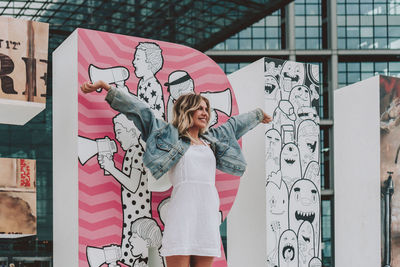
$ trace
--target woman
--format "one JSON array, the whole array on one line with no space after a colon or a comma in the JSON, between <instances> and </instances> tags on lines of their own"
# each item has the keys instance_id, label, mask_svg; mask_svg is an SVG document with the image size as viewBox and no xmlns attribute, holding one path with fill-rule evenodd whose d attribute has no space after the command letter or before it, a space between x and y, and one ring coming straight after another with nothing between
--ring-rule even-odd
<instances>
[{"instance_id":1,"label":"woman","mask_svg":"<svg viewBox=\"0 0 400 267\"><path fill-rule=\"evenodd\" d=\"M156 118L149 106L139 100L134 96L114 88L102 81L98 81L93 84L86 82L80 88L85 94L102 88L108 91L106 99L112 108L126 115L126 117L134 122L147 146L143 158L143 162L157 180L168 172L174 187L168 209L162 245L161 254L166 257L167 267L204 267L211 267L214 257L220 257L219 215L218 213L219 203L218 195L215 186L215 168L233 175L241 176L244 172L246 164L237 141L240 137L260 123L269 123L272 118L259 109L230 118L228 122L216 128L207 129L210 116L210 108L208 100L200 95L192 94L183 95L176 100L173 110L174 116L171 124Z\"/></svg>"}]
</instances>

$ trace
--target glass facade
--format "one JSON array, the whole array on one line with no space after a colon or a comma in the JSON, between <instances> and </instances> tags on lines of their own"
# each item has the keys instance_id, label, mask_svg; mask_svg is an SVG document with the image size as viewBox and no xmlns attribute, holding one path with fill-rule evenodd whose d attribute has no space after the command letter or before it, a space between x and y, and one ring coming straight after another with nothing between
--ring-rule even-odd
<instances>
[{"instance_id":1,"label":"glass facade","mask_svg":"<svg viewBox=\"0 0 400 267\"><path fill-rule=\"evenodd\" d=\"M295 32L296 40L295 44L296 49L302 50L311 49L322 49L322 9L321 0L296 0L295 3Z\"/></svg>"},{"instance_id":2,"label":"glass facade","mask_svg":"<svg viewBox=\"0 0 400 267\"><path fill-rule=\"evenodd\" d=\"M338 49L400 49L400 0L365 0L361 1L355 0L337 0L338 44Z\"/></svg>"},{"instance_id":3,"label":"glass facade","mask_svg":"<svg viewBox=\"0 0 400 267\"><path fill-rule=\"evenodd\" d=\"M282 40L281 17L281 10L277 10L273 14L262 19L256 23L246 29L241 31L225 41L220 43L212 49L216 50L275 50L282 49Z\"/></svg>"},{"instance_id":4,"label":"glass facade","mask_svg":"<svg viewBox=\"0 0 400 267\"><path fill-rule=\"evenodd\" d=\"M374 76L380 74L384 75L400 77L400 62L396 61L374 62L368 61L363 62L339 62L338 69L339 69L338 74L339 83L339 87L341 87L363 80Z\"/></svg>"}]
</instances>

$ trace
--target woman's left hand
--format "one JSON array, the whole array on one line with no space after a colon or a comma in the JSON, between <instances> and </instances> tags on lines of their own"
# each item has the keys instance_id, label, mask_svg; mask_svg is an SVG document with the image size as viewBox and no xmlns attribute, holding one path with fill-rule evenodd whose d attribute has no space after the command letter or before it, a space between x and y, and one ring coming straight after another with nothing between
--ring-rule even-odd
<instances>
[{"instance_id":1,"label":"woman's left hand","mask_svg":"<svg viewBox=\"0 0 400 267\"><path fill-rule=\"evenodd\" d=\"M272 120L271 116L267 114L264 112L263 113L263 118L261 122L265 124L266 124L272 121Z\"/></svg>"}]
</instances>

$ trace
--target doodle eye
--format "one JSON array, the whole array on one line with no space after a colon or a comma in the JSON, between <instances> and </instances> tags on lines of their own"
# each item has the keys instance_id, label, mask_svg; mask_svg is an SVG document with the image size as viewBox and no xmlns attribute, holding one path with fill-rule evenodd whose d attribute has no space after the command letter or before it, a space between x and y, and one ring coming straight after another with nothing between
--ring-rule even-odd
<instances>
[{"instance_id":1,"label":"doodle eye","mask_svg":"<svg viewBox=\"0 0 400 267\"><path fill-rule=\"evenodd\" d=\"M270 200L271 207L275 207L276 203L275 199L273 196Z\"/></svg>"},{"instance_id":2,"label":"doodle eye","mask_svg":"<svg viewBox=\"0 0 400 267\"><path fill-rule=\"evenodd\" d=\"M317 201L317 191L314 189L311 190L313 201L315 204Z\"/></svg>"},{"instance_id":3,"label":"doodle eye","mask_svg":"<svg viewBox=\"0 0 400 267\"><path fill-rule=\"evenodd\" d=\"M300 189L301 188L297 187L293 189L295 194L295 199L298 201L300 198Z\"/></svg>"}]
</instances>

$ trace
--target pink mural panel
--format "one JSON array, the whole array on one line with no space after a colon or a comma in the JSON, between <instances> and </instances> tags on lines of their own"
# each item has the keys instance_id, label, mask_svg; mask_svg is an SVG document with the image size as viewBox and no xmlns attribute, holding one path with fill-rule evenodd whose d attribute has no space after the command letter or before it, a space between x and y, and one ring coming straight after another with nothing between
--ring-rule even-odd
<instances>
[{"instance_id":1,"label":"pink mural panel","mask_svg":"<svg viewBox=\"0 0 400 267\"><path fill-rule=\"evenodd\" d=\"M79 266L89 266L88 261L92 259L92 266L103 263L94 256L88 260L88 254L94 255L102 250L122 266L132 266L148 259L140 253L141 246L138 237L142 238L139 229L145 224L154 226L154 232L151 238L158 244L163 228L162 216L163 208L172 190L164 192L148 192L147 187L147 171L143 166L141 158L145 145L137 129L128 122L124 116L111 109L104 99L107 92L102 91L88 95L78 93L79 175ZM109 82L121 90L127 90L149 104L159 118L171 120L171 108L175 97L185 92L194 91L207 97L214 109L212 119L214 126L226 122L229 117L238 114L236 99L226 76L217 64L204 54L191 48L176 44L90 30L78 29L78 84L90 80L94 81L100 78ZM216 184L220 199L220 210L224 219L231 208L238 189L239 178L217 171ZM114 166L109 166L113 171L108 173L100 167L98 158L111 157ZM222 256L215 259L214 267L228 266L221 246ZM126 177L128 183L123 182Z\"/></svg>"}]
</instances>

